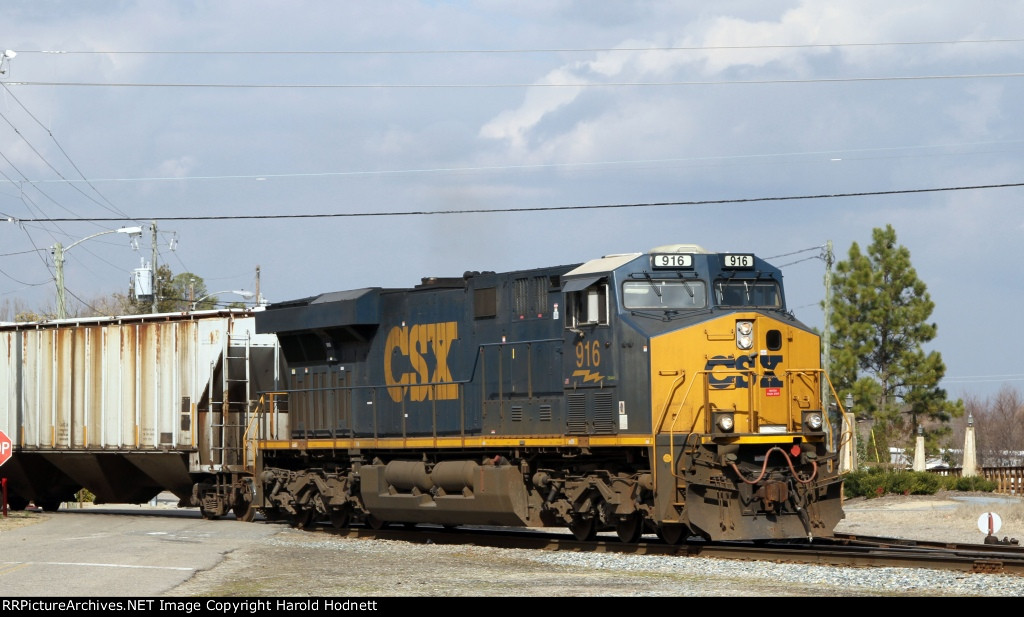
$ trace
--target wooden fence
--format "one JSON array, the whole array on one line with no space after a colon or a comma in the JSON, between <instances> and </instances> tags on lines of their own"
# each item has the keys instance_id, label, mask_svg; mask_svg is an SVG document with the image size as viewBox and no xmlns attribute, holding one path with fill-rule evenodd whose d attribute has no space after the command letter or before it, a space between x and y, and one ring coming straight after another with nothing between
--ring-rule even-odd
<instances>
[{"instance_id":1,"label":"wooden fence","mask_svg":"<svg viewBox=\"0 0 1024 617\"><path fill-rule=\"evenodd\" d=\"M1024 490L1024 467L983 467L979 469L979 474L987 480L994 481L998 485L994 493L1013 495L1020 495ZM963 468L934 468L927 471L945 476L961 477Z\"/></svg>"}]
</instances>

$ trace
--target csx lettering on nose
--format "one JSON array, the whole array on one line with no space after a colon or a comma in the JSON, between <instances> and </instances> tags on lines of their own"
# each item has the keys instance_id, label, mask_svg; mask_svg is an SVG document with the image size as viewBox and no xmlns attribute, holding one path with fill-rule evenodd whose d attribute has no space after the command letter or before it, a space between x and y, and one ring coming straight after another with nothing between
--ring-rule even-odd
<instances>
[{"instance_id":1,"label":"csx lettering on nose","mask_svg":"<svg viewBox=\"0 0 1024 617\"><path fill-rule=\"evenodd\" d=\"M751 354L734 357L730 356L715 356L706 361L705 368L708 373L708 382L710 387L715 389L738 388L750 388L746 371L753 371L759 366L765 370L759 382L760 388L779 387L783 385L773 371L783 360L783 355L765 355ZM715 369L720 369L720 375L715 375Z\"/></svg>"}]
</instances>

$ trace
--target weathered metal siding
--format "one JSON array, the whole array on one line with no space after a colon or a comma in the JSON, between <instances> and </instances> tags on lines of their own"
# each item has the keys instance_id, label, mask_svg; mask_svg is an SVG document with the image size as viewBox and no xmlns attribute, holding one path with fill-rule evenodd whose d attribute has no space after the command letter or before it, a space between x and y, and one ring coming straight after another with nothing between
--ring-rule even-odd
<instances>
[{"instance_id":1,"label":"weathered metal siding","mask_svg":"<svg viewBox=\"0 0 1024 617\"><path fill-rule=\"evenodd\" d=\"M22 449L90 450L193 449L196 427L192 416L199 401L215 393L218 386L209 382L224 353L230 331L252 332L252 317L215 316L192 319L119 322L10 328L0 331L0 428Z\"/></svg>"},{"instance_id":2,"label":"weathered metal siding","mask_svg":"<svg viewBox=\"0 0 1024 617\"><path fill-rule=\"evenodd\" d=\"M50 510L71 499L79 487L91 490L99 503L143 503L162 491L171 491L185 504L190 504L193 484L206 474L222 470L218 462L230 446L232 461L240 459L241 433L249 403L262 390L276 389L279 376L276 335L255 335L253 313L232 310L0 325L0 428L15 441L15 453L3 468L11 495L25 504L30 499ZM224 427L239 434L224 435Z\"/></svg>"},{"instance_id":3,"label":"weathered metal siding","mask_svg":"<svg viewBox=\"0 0 1024 617\"><path fill-rule=\"evenodd\" d=\"M14 431L18 426L17 418L18 406L18 378L19 374L16 368L20 364L17 352L17 332L0 332L0 375L0 429L13 441L17 444L19 437Z\"/></svg>"}]
</instances>

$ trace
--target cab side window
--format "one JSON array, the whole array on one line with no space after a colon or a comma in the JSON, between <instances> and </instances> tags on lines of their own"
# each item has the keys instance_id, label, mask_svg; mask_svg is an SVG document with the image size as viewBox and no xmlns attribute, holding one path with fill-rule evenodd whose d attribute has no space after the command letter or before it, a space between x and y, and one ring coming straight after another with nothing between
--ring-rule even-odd
<instances>
[{"instance_id":1,"label":"cab side window","mask_svg":"<svg viewBox=\"0 0 1024 617\"><path fill-rule=\"evenodd\" d=\"M609 317L608 292L608 285L602 281L577 291L566 292L567 309L566 314L566 327L573 328L582 325L607 325Z\"/></svg>"}]
</instances>

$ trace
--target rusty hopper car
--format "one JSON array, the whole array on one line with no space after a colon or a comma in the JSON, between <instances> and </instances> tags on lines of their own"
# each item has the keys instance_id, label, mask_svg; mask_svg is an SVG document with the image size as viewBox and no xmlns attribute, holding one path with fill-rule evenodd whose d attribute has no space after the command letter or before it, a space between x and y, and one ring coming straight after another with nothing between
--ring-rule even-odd
<instances>
[{"instance_id":1,"label":"rusty hopper car","mask_svg":"<svg viewBox=\"0 0 1024 617\"><path fill-rule=\"evenodd\" d=\"M486 525L569 528L581 540L607 530L632 543L647 531L674 543L693 535L711 539L786 539L828 535L843 516L837 455L828 448L819 337L786 309L781 271L750 253L713 253L694 245L670 245L642 253L611 255L584 263L505 273L469 272L458 278L430 278L411 289L364 288L273 304L255 315L256 332L277 335L284 360L282 388L262 405L253 507L302 527L323 519L341 527L357 521L376 527L391 524Z\"/></svg>"},{"instance_id":2,"label":"rusty hopper car","mask_svg":"<svg viewBox=\"0 0 1024 617\"><path fill-rule=\"evenodd\" d=\"M163 491L174 492L182 506L199 505L196 489L225 482L243 490L251 473L244 473L242 441L249 404L259 389L274 389L277 346L276 336L255 334L252 311L229 310L0 325L0 428L13 442L13 457L0 468L0 475L8 479L9 504L17 510L31 502L53 511L84 487L93 492L98 503L144 503ZM250 493L225 491L224 507L237 507L240 513L248 512Z\"/></svg>"}]
</instances>

